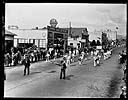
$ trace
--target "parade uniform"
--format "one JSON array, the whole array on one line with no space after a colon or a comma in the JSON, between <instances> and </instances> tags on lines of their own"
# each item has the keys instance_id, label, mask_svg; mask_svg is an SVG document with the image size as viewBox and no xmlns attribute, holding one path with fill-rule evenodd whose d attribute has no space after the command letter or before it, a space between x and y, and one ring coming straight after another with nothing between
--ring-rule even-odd
<instances>
[{"instance_id":1,"label":"parade uniform","mask_svg":"<svg viewBox=\"0 0 128 100\"><path fill-rule=\"evenodd\" d=\"M97 58L97 64L100 64L100 59L101 57L98 53Z\"/></svg>"},{"instance_id":2,"label":"parade uniform","mask_svg":"<svg viewBox=\"0 0 128 100\"><path fill-rule=\"evenodd\" d=\"M91 57L93 57L93 51L91 51Z\"/></svg>"},{"instance_id":3,"label":"parade uniform","mask_svg":"<svg viewBox=\"0 0 128 100\"><path fill-rule=\"evenodd\" d=\"M55 52L54 55L54 61L57 57L57 52Z\"/></svg>"},{"instance_id":4,"label":"parade uniform","mask_svg":"<svg viewBox=\"0 0 128 100\"><path fill-rule=\"evenodd\" d=\"M48 52L46 55L46 61L49 61L50 54Z\"/></svg>"},{"instance_id":5,"label":"parade uniform","mask_svg":"<svg viewBox=\"0 0 128 100\"><path fill-rule=\"evenodd\" d=\"M75 53L73 51L72 56L72 62L74 62Z\"/></svg>"},{"instance_id":6,"label":"parade uniform","mask_svg":"<svg viewBox=\"0 0 128 100\"><path fill-rule=\"evenodd\" d=\"M94 60L94 66L98 65L97 64L97 52L95 50L93 58Z\"/></svg>"},{"instance_id":7,"label":"parade uniform","mask_svg":"<svg viewBox=\"0 0 128 100\"><path fill-rule=\"evenodd\" d=\"M78 61L80 66L82 64L84 57L84 53L82 53L79 58Z\"/></svg>"},{"instance_id":8,"label":"parade uniform","mask_svg":"<svg viewBox=\"0 0 128 100\"><path fill-rule=\"evenodd\" d=\"M70 65L70 60L71 56L69 54L67 57L67 64Z\"/></svg>"},{"instance_id":9,"label":"parade uniform","mask_svg":"<svg viewBox=\"0 0 128 100\"><path fill-rule=\"evenodd\" d=\"M78 60L80 66L82 63L82 56L80 56Z\"/></svg>"}]
</instances>

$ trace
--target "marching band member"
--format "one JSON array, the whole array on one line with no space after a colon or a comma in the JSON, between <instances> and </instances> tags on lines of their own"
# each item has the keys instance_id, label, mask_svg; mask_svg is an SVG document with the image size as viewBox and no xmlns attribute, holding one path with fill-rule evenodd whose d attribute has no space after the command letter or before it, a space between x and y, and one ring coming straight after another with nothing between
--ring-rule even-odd
<instances>
[{"instance_id":1,"label":"marching band member","mask_svg":"<svg viewBox=\"0 0 128 100\"><path fill-rule=\"evenodd\" d=\"M93 58L94 62L94 68L97 64L97 51L95 49Z\"/></svg>"}]
</instances>

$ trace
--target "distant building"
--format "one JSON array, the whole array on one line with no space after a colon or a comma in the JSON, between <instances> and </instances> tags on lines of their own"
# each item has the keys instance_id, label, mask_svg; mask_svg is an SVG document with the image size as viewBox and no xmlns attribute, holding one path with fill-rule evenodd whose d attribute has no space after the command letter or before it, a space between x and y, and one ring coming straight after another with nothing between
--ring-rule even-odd
<instances>
[{"instance_id":1,"label":"distant building","mask_svg":"<svg viewBox=\"0 0 128 100\"><path fill-rule=\"evenodd\" d=\"M89 40L89 36L87 28L66 28L68 31L68 45L71 46L76 47L74 48L79 48L79 47L83 48L88 46Z\"/></svg>"},{"instance_id":2,"label":"distant building","mask_svg":"<svg viewBox=\"0 0 128 100\"><path fill-rule=\"evenodd\" d=\"M105 30L99 31L95 30L94 32L89 32L89 39L90 41L95 40L99 40L99 37L101 40L102 36L102 32L106 33L108 38L108 40L116 40L116 31L109 30Z\"/></svg>"},{"instance_id":3,"label":"distant building","mask_svg":"<svg viewBox=\"0 0 128 100\"><path fill-rule=\"evenodd\" d=\"M102 33L102 31L95 31L93 32L89 32L89 41L91 41L96 40L94 41L100 40L101 43Z\"/></svg>"}]
</instances>

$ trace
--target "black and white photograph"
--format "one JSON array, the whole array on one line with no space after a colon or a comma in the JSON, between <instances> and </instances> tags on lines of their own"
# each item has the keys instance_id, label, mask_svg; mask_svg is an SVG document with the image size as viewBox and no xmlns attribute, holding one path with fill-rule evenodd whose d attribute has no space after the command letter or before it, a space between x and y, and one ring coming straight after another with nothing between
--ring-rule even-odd
<instances>
[{"instance_id":1,"label":"black and white photograph","mask_svg":"<svg viewBox=\"0 0 128 100\"><path fill-rule=\"evenodd\" d=\"M5 17L4 31L2 31L5 37L4 46L4 98L127 98L127 88L126 84L127 80L126 78L127 72L126 68L127 62L127 50L126 46L127 40L127 4L123 3L58 3L5 3Z\"/></svg>"}]
</instances>

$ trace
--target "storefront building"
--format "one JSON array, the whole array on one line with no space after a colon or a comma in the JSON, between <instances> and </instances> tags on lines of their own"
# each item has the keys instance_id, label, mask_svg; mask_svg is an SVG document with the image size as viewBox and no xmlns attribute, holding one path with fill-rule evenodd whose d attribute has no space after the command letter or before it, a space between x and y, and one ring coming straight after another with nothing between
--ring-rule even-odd
<instances>
[{"instance_id":1,"label":"storefront building","mask_svg":"<svg viewBox=\"0 0 128 100\"><path fill-rule=\"evenodd\" d=\"M59 50L64 52L64 50L65 52L68 45L68 30L67 30L60 28L55 28L48 26L47 27L48 32L47 41L47 48L50 49L48 48Z\"/></svg>"},{"instance_id":2,"label":"storefront building","mask_svg":"<svg viewBox=\"0 0 128 100\"><path fill-rule=\"evenodd\" d=\"M66 50L68 41L67 42L68 34L68 30L60 28L55 28L57 27L51 24L54 24L55 19L51 19L50 22L51 26L48 26L43 28L39 28L37 27L33 29L24 29L14 28L16 29L12 28L14 29L9 28L8 30L18 35L14 38L14 47L17 47L25 45L23 44L35 45L40 48L43 48L47 50L50 49L54 49L63 50L63 52Z\"/></svg>"},{"instance_id":3,"label":"storefront building","mask_svg":"<svg viewBox=\"0 0 128 100\"><path fill-rule=\"evenodd\" d=\"M88 28L68 28L68 46L72 45L73 47L79 49L77 48L81 48L88 47L89 41L89 35L87 29Z\"/></svg>"},{"instance_id":4,"label":"storefront building","mask_svg":"<svg viewBox=\"0 0 128 100\"><path fill-rule=\"evenodd\" d=\"M11 51L12 46L13 47L14 40L14 36L15 36L17 35L9 31L5 30L5 53L10 53Z\"/></svg>"}]
</instances>

